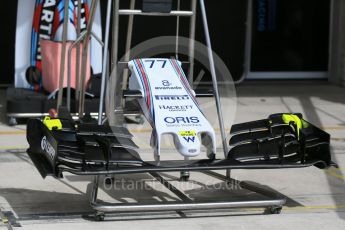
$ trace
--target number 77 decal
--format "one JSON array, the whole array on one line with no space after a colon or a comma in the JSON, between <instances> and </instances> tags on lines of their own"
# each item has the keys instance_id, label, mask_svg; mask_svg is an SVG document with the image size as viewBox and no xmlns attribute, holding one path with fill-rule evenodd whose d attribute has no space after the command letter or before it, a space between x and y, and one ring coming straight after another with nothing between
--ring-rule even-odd
<instances>
[{"instance_id":1,"label":"number 77 decal","mask_svg":"<svg viewBox=\"0 0 345 230\"><path fill-rule=\"evenodd\" d=\"M167 60L147 60L144 62L150 62L151 63L149 68L153 69L152 68L154 67L156 61L157 62L162 62L163 63L161 68L165 68L166 66Z\"/></svg>"}]
</instances>

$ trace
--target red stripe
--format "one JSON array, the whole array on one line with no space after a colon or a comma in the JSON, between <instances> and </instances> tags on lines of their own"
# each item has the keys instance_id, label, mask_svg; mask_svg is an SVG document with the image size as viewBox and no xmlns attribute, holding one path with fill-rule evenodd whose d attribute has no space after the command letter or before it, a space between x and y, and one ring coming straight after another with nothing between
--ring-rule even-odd
<instances>
[{"instance_id":1,"label":"red stripe","mask_svg":"<svg viewBox=\"0 0 345 230\"><path fill-rule=\"evenodd\" d=\"M59 23L59 20L60 14L57 8L55 10L53 22L52 33L52 37L54 37L58 29L60 21Z\"/></svg>"},{"instance_id":2,"label":"red stripe","mask_svg":"<svg viewBox=\"0 0 345 230\"><path fill-rule=\"evenodd\" d=\"M77 27L77 23L78 25L77 20L77 13L75 10L73 13L73 23L75 27L76 29Z\"/></svg>"},{"instance_id":3,"label":"red stripe","mask_svg":"<svg viewBox=\"0 0 345 230\"><path fill-rule=\"evenodd\" d=\"M36 60L36 67L41 73L42 71L42 61L38 60Z\"/></svg>"},{"instance_id":4,"label":"red stripe","mask_svg":"<svg viewBox=\"0 0 345 230\"><path fill-rule=\"evenodd\" d=\"M148 83L146 74L140 61L140 60L137 59L136 61L138 65L143 76L145 86L147 93L148 91L147 102L147 103L149 110L151 106L150 102L151 98L149 97L151 97Z\"/></svg>"},{"instance_id":5,"label":"red stripe","mask_svg":"<svg viewBox=\"0 0 345 230\"><path fill-rule=\"evenodd\" d=\"M89 18L89 9L88 4L84 3L85 12L86 24L88 24Z\"/></svg>"},{"instance_id":6,"label":"red stripe","mask_svg":"<svg viewBox=\"0 0 345 230\"><path fill-rule=\"evenodd\" d=\"M186 87L192 98L196 101L196 98L195 98L193 93L191 91L188 83L187 83L185 78L181 72L178 66L178 64L176 60L172 60L173 65L176 70L178 73L183 82Z\"/></svg>"},{"instance_id":7,"label":"red stripe","mask_svg":"<svg viewBox=\"0 0 345 230\"><path fill-rule=\"evenodd\" d=\"M33 26L33 27L37 33L38 31L39 33L41 16L42 9L42 5L39 5L36 9L34 13Z\"/></svg>"}]
</instances>

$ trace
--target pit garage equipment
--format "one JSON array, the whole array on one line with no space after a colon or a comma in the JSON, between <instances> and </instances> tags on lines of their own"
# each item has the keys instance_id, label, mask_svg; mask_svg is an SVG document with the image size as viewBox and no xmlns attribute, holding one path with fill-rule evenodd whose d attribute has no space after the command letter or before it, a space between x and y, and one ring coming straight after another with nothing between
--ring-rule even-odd
<instances>
[{"instance_id":1,"label":"pit garage equipment","mask_svg":"<svg viewBox=\"0 0 345 230\"><path fill-rule=\"evenodd\" d=\"M8 124L12 126L17 125L17 119L43 117L47 115L49 110L60 106L63 100L69 100L70 111L75 117L83 109L88 113L97 115L99 102L99 95L100 75L102 71L102 41L101 6L93 4L91 0L60 0L56 1L38 0L18 0L15 61L15 87L7 88L6 97ZM59 86L50 91L53 82L60 81L65 72L71 82L76 82L64 87L66 97L62 97L63 90L55 91ZM88 72L91 78L87 85L81 85L82 68ZM60 74L54 74L53 70L48 75L44 75L44 69L49 69L51 63ZM80 103L82 90L88 92L85 101ZM86 59L86 45L87 41L90 60ZM51 46L43 46L42 40ZM51 58L47 58L45 53L49 53ZM84 108L80 108L79 104L84 104ZM92 30L86 29L92 25ZM52 50L52 46L59 47Z\"/></svg>"},{"instance_id":2,"label":"pit garage equipment","mask_svg":"<svg viewBox=\"0 0 345 230\"><path fill-rule=\"evenodd\" d=\"M242 169L276 169L299 168L313 166L324 169L333 165L330 153L330 135L309 123L299 114L275 114L263 120L234 125L231 130L231 140L227 141L217 82L204 0L191 0L190 10L171 9L167 12L166 7L171 1L144 1L145 10L135 8L134 0L131 0L131 9L120 9L120 0L108 0L107 22L104 47L108 47L111 15L113 15L112 56L113 63L110 76L108 106L116 111L103 118L105 83L108 76L103 72L101 99L98 123L87 122L83 119L74 121L66 107L59 107L58 118L32 119L27 124L27 139L30 146L27 152L43 178L50 176L61 179L66 172L82 176L94 176L93 186L90 203L95 212L96 220L103 220L106 213L117 212L168 211L256 207L266 208L270 213L279 213L286 201L283 197L265 189L231 179L229 170ZM134 15L149 16L174 16L191 18L191 39L194 39L195 21L197 2L199 4L203 21L213 82L213 88L211 92L194 91L189 84L179 61L175 59L159 58L134 59L125 63L118 62L118 50L119 16L129 15L132 23ZM178 196L182 202L142 204L113 204L101 202L97 199L100 177L124 174L138 174L149 174ZM267 199L255 200L198 202L193 200L169 183L160 173L167 172L181 172L181 179L188 180L188 174L195 171L232 183L239 183L243 188L265 196ZM145 117L152 127L151 147L153 147L154 161L144 161L131 133L124 124L124 98L134 99ZM215 133L199 106L198 96L214 96L222 139L224 158L216 157ZM172 135L177 150L185 160L161 160L161 139L162 135ZM127 89L123 91L122 83L127 76L122 75L124 69L129 69L131 73ZM131 25L128 34L127 47L130 47ZM189 56L193 58L194 51L192 42ZM224 175L216 173L213 170L225 170ZM202 145L206 147L206 154L201 153ZM108 60L106 51L103 60ZM169 110L168 106L178 108ZM206 156L201 159L195 156Z\"/></svg>"}]
</instances>

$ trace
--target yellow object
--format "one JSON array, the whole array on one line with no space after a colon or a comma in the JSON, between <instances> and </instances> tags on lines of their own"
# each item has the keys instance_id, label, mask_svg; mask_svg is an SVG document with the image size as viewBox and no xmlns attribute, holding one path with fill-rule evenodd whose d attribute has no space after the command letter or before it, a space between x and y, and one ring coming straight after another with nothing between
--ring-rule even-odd
<instances>
[{"instance_id":1,"label":"yellow object","mask_svg":"<svg viewBox=\"0 0 345 230\"><path fill-rule=\"evenodd\" d=\"M45 117L43 123L49 130L62 130L62 124L60 120L61 119L52 119L49 117Z\"/></svg>"},{"instance_id":2,"label":"yellow object","mask_svg":"<svg viewBox=\"0 0 345 230\"><path fill-rule=\"evenodd\" d=\"M9 222L10 221L6 218L2 218L2 222L5 224L8 224Z\"/></svg>"},{"instance_id":3,"label":"yellow object","mask_svg":"<svg viewBox=\"0 0 345 230\"><path fill-rule=\"evenodd\" d=\"M284 123L289 124L290 124L290 122L296 123L295 124L297 127L297 134L299 139L300 135L300 131L303 127L303 123L302 119L300 119L297 115L287 114L283 114L282 118L284 122Z\"/></svg>"},{"instance_id":4,"label":"yellow object","mask_svg":"<svg viewBox=\"0 0 345 230\"><path fill-rule=\"evenodd\" d=\"M193 137L197 135L198 134L194 131L181 131L180 130L179 135L183 137L188 137L192 136Z\"/></svg>"}]
</instances>

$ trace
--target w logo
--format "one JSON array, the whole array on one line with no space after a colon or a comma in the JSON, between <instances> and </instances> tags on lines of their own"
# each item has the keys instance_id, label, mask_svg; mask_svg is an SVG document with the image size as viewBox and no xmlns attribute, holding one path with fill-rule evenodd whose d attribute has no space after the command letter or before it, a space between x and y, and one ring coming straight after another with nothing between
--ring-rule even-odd
<instances>
[{"instance_id":1,"label":"w logo","mask_svg":"<svg viewBox=\"0 0 345 230\"><path fill-rule=\"evenodd\" d=\"M189 142L187 143L193 142L194 143L195 141L195 137L183 137L185 141Z\"/></svg>"}]
</instances>

